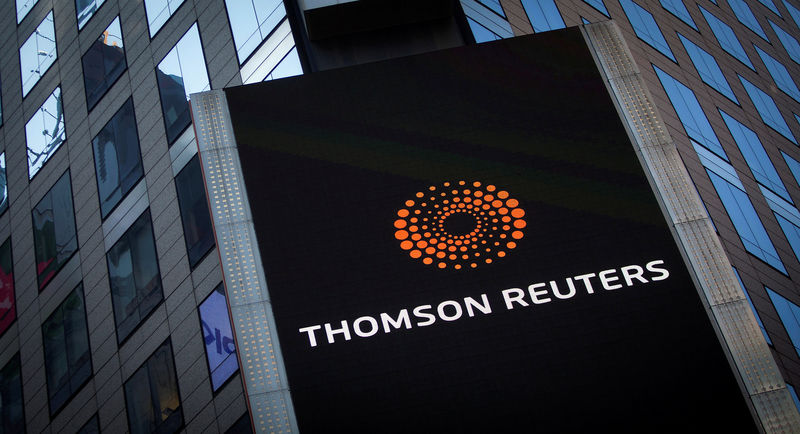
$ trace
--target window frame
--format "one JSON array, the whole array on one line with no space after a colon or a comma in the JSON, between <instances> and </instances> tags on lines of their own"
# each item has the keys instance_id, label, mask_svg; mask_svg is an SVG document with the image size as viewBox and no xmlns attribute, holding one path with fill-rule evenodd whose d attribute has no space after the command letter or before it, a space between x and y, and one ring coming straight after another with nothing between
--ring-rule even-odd
<instances>
[{"instance_id":1,"label":"window frame","mask_svg":"<svg viewBox=\"0 0 800 434\"><path fill-rule=\"evenodd\" d=\"M70 200L72 207L71 214L73 227L75 228L74 238L75 240L75 248L58 266L50 278L43 283L40 280L40 275L37 269L37 280L38 294L41 294L53 280L57 277L60 272L72 259L80 249L80 243L78 237L77 224L75 216L74 195L72 187L70 168L67 168L31 210L31 215L34 240L34 255L36 267L38 267L38 259L39 253L38 244L36 240L36 224L33 214L38 206L46 196L50 195L54 187L66 176L70 193ZM57 258L58 252L55 253Z\"/></svg>"},{"instance_id":2,"label":"window frame","mask_svg":"<svg viewBox=\"0 0 800 434\"><path fill-rule=\"evenodd\" d=\"M203 326L203 318L200 309L220 288L225 301L226 315L231 328L232 337L235 351L232 355L236 358L236 370L231 373L225 380L220 383L216 389L214 388L213 377L213 371L210 364L207 345L204 344L204 353L206 361L206 366L208 370L209 382L214 396L221 392L240 372L239 361L239 354L235 330L231 317L230 305L224 282L220 282L197 306L198 316L198 320L200 324L200 329L205 341L205 334ZM215 369L218 369L223 365L221 364Z\"/></svg>"}]
</instances>

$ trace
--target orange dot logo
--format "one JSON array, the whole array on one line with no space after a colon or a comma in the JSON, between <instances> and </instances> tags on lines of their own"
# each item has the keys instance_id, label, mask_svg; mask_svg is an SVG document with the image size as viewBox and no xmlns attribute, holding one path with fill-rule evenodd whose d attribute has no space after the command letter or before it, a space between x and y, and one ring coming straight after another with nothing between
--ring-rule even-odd
<instances>
[{"instance_id":1,"label":"orange dot logo","mask_svg":"<svg viewBox=\"0 0 800 434\"><path fill-rule=\"evenodd\" d=\"M518 200L511 197L510 193L493 185L484 185L480 182L459 181L454 183L446 182L439 186L432 186L415 194L413 199L406 200L403 207L397 211L393 225L394 235L400 246L412 258L437 268L472 269L505 257L515 248L524 236L523 230L526 226L525 213Z\"/></svg>"}]
</instances>

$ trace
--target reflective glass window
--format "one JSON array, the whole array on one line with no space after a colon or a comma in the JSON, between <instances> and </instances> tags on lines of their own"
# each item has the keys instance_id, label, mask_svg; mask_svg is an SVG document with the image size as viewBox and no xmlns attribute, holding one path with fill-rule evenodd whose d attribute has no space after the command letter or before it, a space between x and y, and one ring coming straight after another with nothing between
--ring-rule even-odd
<instances>
[{"instance_id":1,"label":"reflective glass window","mask_svg":"<svg viewBox=\"0 0 800 434\"><path fill-rule=\"evenodd\" d=\"M53 12L51 11L28 38L19 49L23 97L25 97L55 61L57 57L56 43L53 16Z\"/></svg>"},{"instance_id":2,"label":"reflective glass window","mask_svg":"<svg viewBox=\"0 0 800 434\"><path fill-rule=\"evenodd\" d=\"M100 434L99 419L96 413L76 434Z\"/></svg>"},{"instance_id":3,"label":"reflective glass window","mask_svg":"<svg viewBox=\"0 0 800 434\"><path fill-rule=\"evenodd\" d=\"M605 16L610 18L610 15L605 5L602 0L584 0L584 2L588 4L605 15Z\"/></svg>"},{"instance_id":4,"label":"reflective glass window","mask_svg":"<svg viewBox=\"0 0 800 434\"><path fill-rule=\"evenodd\" d=\"M492 41L502 39L501 37L480 24L471 18L467 17L467 21L469 25L475 39L477 43Z\"/></svg>"},{"instance_id":5,"label":"reflective glass window","mask_svg":"<svg viewBox=\"0 0 800 434\"><path fill-rule=\"evenodd\" d=\"M712 31L721 47L727 52L750 68L755 69L732 28L714 15L706 10L702 7L698 6L703 14Z\"/></svg>"},{"instance_id":6,"label":"reflective glass window","mask_svg":"<svg viewBox=\"0 0 800 434\"><path fill-rule=\"evenodd\" d=\"M792 173L799 186L800 184L800 162L792 158L782 151L781 153L788 167Z\"/></svg>"},{"instance_id":7,"label":"reflective glass window","mask_svg":"<svg viewBox=\"0 0 800 434\"><path fill-rule=\"evenodd\" d=\"M504 18L506 18L504 11L501 4L500 4L499 0L477 0L478 2Z\"/></svg>"},{"instance_id":8,"label":"reflective glass window","mask_svg":"<svg viewBox=\"0 0 800 434\"><path fill-rule=\"evenodd\" d=\"M800 103L800 91L785 66L762 50L758 46L754 46L776 84L779 89Z\"/></svg>"},{"instance_id":9,"label":"reflective glass window","mask_svg":"<svg viewBox=\"0 0 800 434\"><path fill-rule=\"evenodd\" d=\"M772 0L759 0L759 2L771 10L776 14L780 17L781 15L776 6L773 2Z\"/></svg>"},{"instance_id":10,"label":"reflective glass window","mask_svg":"<svg viewBox=\"0 0 800 434\"><path fill-rule=\"evenodd\" d=\"M49 96L26 124L26 142L27 146L29 179L32 179L49 159L59 148L66 138L61 98L61 88L57 86L53 93Z\"/></svg>"},{"instance_id":11,"label":"reflective glass window","mask_svg":"<svg viewBox=\"0 0 800 434\"><path fill-rule=\"evenodd\" d=\"M788 390L789 390L790 394L797 409L800 411L800 399L797 394L795 389L792 385L787 383L786 385Z\"/></svg>"},{"instance_id":12,"label":"reflective glass window","mask_svg":"<svg viewBox=\"0 0 800 434\"><path fill-rule=\"evenodd\" d=\"M0 154L0 215L7 210L9 201L8 198L8 190L6 170L5 151Z\"/></svg>"},{"instance_id":13,"label":"reflective glass window","mask_svg":"<svg viewBox=\"0 0 800 434\"><path fill-rule=\"evenodd\" d=\"M784 0L783 3L789 12L794 21L797 26L800 26L800 9L799 9L793 5L788 1ZM775 11L777 14L777 9Z\"/></svg>"},{"instance_id":14,"label":"reflective glass window","mask_svg":"<svg viewBox=\"0 0 800 434\"><path fill-rule=\"evenodd\" d=\"M707 170L710 179L746 250L753 255L785 274L786 270L777 253L763 225L746 193L711 171Z\"/></svg>"},{"instance_id":15,"label":"reflective glass window","mask_svg":"<svg viewBox=\"0 0 800 434\"><path fill-rule=\"evenodd\" d=\"M654 18L650 13L638 4L630 0L621 0L620 2L637 36L642 40L675 62L675 58L669 47Z\"/></svg>"},{"instance_id":16,"label":"reflective glass window","mask_svg":"<svg viewBox=\"0 0 800 434\"><path fill-rule=\"evenodd\" d=\"M105 1L106 0L76 0L76 12L79 31L87 24L89 20Z\"/></svg>"},{"instance_id":17,"label":"reflective glass window","mask_svg":"<svg viewBox=\"0 0 800 434\"><path fill-rule=\"evenodd\" d=\"M780 27L771 21L769 21L770 24L777 36L781 43L784 47L788 54L791 59L797 63L800 63L800 43L793 37L789 33L785 31Z\"/></svg>"},{"instance_id":18,"label":"reflective glass window","mask_svg":"<svg viewBox=\"0 0 800 434\"><path fill-rule=\"evenodd\" d=\"M765 124L766 124L797 145L797 142L774 101L771 97L759 88L740 76L739 77L740 81L748 94Z\"/></svg>"},{"instance_id":19,"label":"reflective glass window","mask_svg":"<svg viewBox=\"0 0 800 434\"><path fill-rule=\"evenodd\" d=\"M178 431L183 424L183 417L173 358L171 343L167 339L124 384L125 400L127 408L128 425L131 434L170 433Z\"/></svg>"},{"instance_id":20,"label":"reflective glass window","mask_svg":"<svg viewBox=\"0 0 800 434\"><path fill-rule=\"evenodd\" d=\"M286 17L286 11L282 0L226 0L225 2L237 51L239 62L243 63Z\"/></svg>"},{"instance_id":21,"label":"reflective glass window","mask_svg":"<svg viewBox=\"0 0 800 434\"><path fill-rule=\"evenodd\" d=\"M795 225L785 218L778 213L774 213L775 217L779 224L796 257L800 261L800 228Z\"/></svg>"},{"instance_id":22,"label":"reflective glass window","mask_svg":"<svg viewBox=\"0 0 800 434\"><path fill-rule=\"evenodd\" d=\"M119 15L93 43L82 59L87 107L89 111L99 102L101 98L123 73L127 66Z\"/></svg>"},{"instance_id":23,"label":"reflective glass window","mask_svg":"<svg viewBox=\"0 0 800 434\"><path fill-rule=\"evenodd\" d=\"M16 12L17 24L21 23L24 18L26 17L29 12L38 1L39 0L16 0Z\"/></svg>"},{"instance_id":24,"label":"reflective glass window","mask_svg":"<svg viewBox=\"0 0 800 434\"><path fill-rule=\"evenodd\" d=\"M249 413L246 413L237 420L224 434L249 434L253 432L251 425Z\"/></svg>"},{"instance_id":25,"label":"reflective glass window","mask_svg":"<svg viewBox=\"0 0 800 434\"><path fill-rule=\"evenodd\" d=\"M177 193L181 214L189 262L192 269L215 245L214 237L202 173L198 156L195 155L175 178Z\"/></svg>"},{"instance_id":26,"label":"reflective glass window","mask_svg":"<svg viewBox=\"0 0 800 434\"><path fill-rule=\"evenodd\" d=\"M680 34L678 34L679 38L684 46L701 78L704 82L719 92L738 104L738 102L730 86L713 56Z\"/></svg>"},{"instance_id":27,"label":"reflective glass window","mask_svg":"<svg viewBox=\"0 0 800 434\"><path fill-rule=\"evenodd\" d=\"M132 100L130 97L108 122L92 141L101 212L101 216L105 218L137 183L143 174L136 123Z\"/></svg>"},{"instance_id":28,"label":"reflective glass window","mask_svg":"<svg viewBox=\"0 0 800 434\"><path fill-rule=\"evenodd\" d=\"M156 34L178 8L183 4L184 0L144 0L145 10L147 18L149 33L151 38Z\"/></svg>"},{"instance_id":29,"label":"reflective glass window","mask_svg":"<svg viewBox=\"0 0 800 434\"><path fill-rule=\"evenodd\" d=\"M2 105L2 96L0 93L0 128L3 124ZM1 81L0 79L0 89L2 88Z\"/></svg>"},{"instance_id":30,"label":"reflective glass window","mask_svg":"<svg viewBox=\"0 0 800 434\"><path fill-rule=\"evenodd\" d=\"M662 7L671 13L696 30L698 29L682 0L660 0Z\"/></svg>"},{"instance_id":31,"label":"reflective glass window","mask_svg":"<svg viewBox=\"0 0 800 434\"><path fill-rule=\"evenodd\" d=\"M235 344L228 311L227 302L222 283L199 306L200 319L203 332L207 359L211 375L212 390L217 391L238 369L238 365Z\"/></svg>"},{"instance_id":32,"label":"reflective glass window","mask_svg":"<svg viewBox=\"0 0 800 434\"><path fill-rule=\"evenodd\" d=\"M197 25L196 22L183 36L159 64L156 71L168 143L172 144L191 123L190 107L188 102L190 94L209 90L210 86Z\"/></svg>"},{"instance_id":33,"label":"reflective glass window","mask_svg":"<svg viewBox=\"0 0 800 434\"><path fill-rule=\"evenodd\" d=\"M744 0L727 0L732 10L739 21L755 33L766 40L767 37L755 16L750 8Z\"/></svg>"},{"instance_id":34,"label":"reflective glass window","mask_svg":"<svg viewBox=\"0 0 800 434\"><path fill-rule=\"evenodd\" d=\"M25 419L24 414L20 358L18 353L0 370L0 427L2 427L4 433L25 433Z\"/></svg>"},{"instance_id":35,"label":"reflective glass window","mask_svg":"<svg viewBox=\"0 0 800 434\"><path fill-rule=\"evenodd\" d=\"M748 292L746 289L736 268L733 268L733 270L741 287L751 309L766 341L770 345L772 345L772 342L768 334L752 301Z\"/></svg>"},{"instance_id":36,"label":"reflective glass window","mask_svg":"<svg viewBox=\"0 0 800 434\"><path fill-rule=\"evenodd\" d=\"M70 176L68 169L56 182L35 207L32 212L36 265L39 289L41 291L78 249Z\"/></svg>"},{"instance_id":37,"label":"reflective glass window","mask_svg":"<svg viewBox=\"0 0 800 434\"><path fill-rule=\"evenodd\" d=\"M0 247L0 336L2 336L16 318L13 266L10 236Z\"/></svg>"},{"instance_id":38,"label":"reflective glass window","mask_svg":"<svg viewBox=\"0 0 800 434\"><path fill-rule=\"evenodd\" d=\"M522 0L523 7L535 32L541 32L564 28L565 24L557 7L553 0Z\"/></svg>"},{"instance_id":39,"label":"reflective glass window","mask_svg":"<svg viewBox=\"0 0 800 434\"><path fill-rule=\"evenodd\" d=\"M296 47L289 51L289 52L269 74L265 77L264 81L299 75L303 73L298 53Z\"/></svg>"},{"instance_id":40,"label":"reflective glass window","mask_svg":"<svg viewBox=\"0 0 800 434\"><path fill-rule=\"evenodd\" d=\"M776 292L765 286L768 294L792 343L799 355L800 353L800 307L795 304Z\"/></svg>"},{"instance_id":41,"label":"reflective glass window","mask_svg":"<svg viewBox=\"0 0 800 434\"><path fill-rule=\"evenodd\" d=\"M698 101L693 91L657 67L653 66L656 73L672 104L675 109L679 119L686 130L687 135L719 156L727 161L728 159L720 143Z\"/></svg>"},{"instance_id":42,"label":"reflective glass window","mask_svg":"<svg viewBox=\"0 0 800 434\"><path fill-rule=\"evenodd\" d=\"M113 308L117 330L118 341L122 342L131 334L146 316L156 308L163 298L162 288L149 210L147 210L139 217L107 253L107 260Z\"/></svg>"},{"instance_id":43,"label":"reflective glass window","mask_svg":"<svg viewBox=\"0 0 800 434\"><path fill-rule=\"evenodd\" d=\"M56 414L92 375L92 367L83 291L82 285L78 285L45 321L42 326L45 366L50 414Z\"/></svg>"}]
</instances>

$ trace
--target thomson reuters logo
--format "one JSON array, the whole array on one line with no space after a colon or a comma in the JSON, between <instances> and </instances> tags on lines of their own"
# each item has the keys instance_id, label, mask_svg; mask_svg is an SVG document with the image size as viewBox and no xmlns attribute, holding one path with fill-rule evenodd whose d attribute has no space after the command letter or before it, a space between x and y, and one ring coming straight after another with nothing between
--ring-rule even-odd
<instances>
[{"instance_id":1,"label":"thomson reuters logo","mask_svg":"<svg viewBox=\"0 0 800 434\"><path fill-rule=\"evenodd\" d=\"M431 186L425 191L416 192L414 199L406 200L403 208L397 211L398 218L394 221L395 237L400 243L400 247L412 258L421 260L423 264L436 266L443 269L449 267L456 269L475 268L483 264L488 264L507 255L524 236L523 230L527 224L524 219L525 211L519 207L519 201L511 197L509 193L490 184L485 186L480 182L468 183L462 180L454 183L446 182L439 186Z\"/></svg>"}]
</instances>

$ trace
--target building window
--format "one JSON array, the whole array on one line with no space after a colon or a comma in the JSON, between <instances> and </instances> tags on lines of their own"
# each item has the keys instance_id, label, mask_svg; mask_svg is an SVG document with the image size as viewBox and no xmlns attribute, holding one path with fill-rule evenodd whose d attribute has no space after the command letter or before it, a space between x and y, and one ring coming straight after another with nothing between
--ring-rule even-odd
<instances>
[{"instance_id":1,"label":"building window","mask_svg":"<svg viewBox=\"0 0 800 434\"><path fill-rule=\"evenodd\" d=\"M247 412L237 420L229 429L225 431L225 434L248 434L253 432L251 425L249 412L248 414Z\"/></svg>"},{"instance_id":2,"label":"building window","mask_svg":"<svg viewBox=\"0 0 800 434\"><path fill-rule=\"evenodd\" d=\"M502 39L503 38L488 29L471 18L467 17L467 21L469 25L473 35L476 41L476 43L480 43Z\"/></svg>"},{"instance_id":3,"label":"building window","mask_svg":"<svg viewBox=\"0 0 800 434\"><path fill-rule=\"evenodd\" d=\"M772 342L769 336L751 299L746 289L736 268L733 268L733 270L741 287L751 309L759 326L766 341L770 345L772 345Z\"/></svg>"},{"instance_id":4,"label":"building window","mask_svg":"<svg viewBox=\"0 0 800 434\"><path fill-rule=\"evenodd\" d=\"M621 0L620 3L637 36L642 40L675 62L675 58L669 47L654 18L649 12L639 5L631 0Z\"/></svg>"},{"instance_id":5,"label":"building window","mask_svg":"<svg viewBox=\"0 0 800 434\"><path fill-rule=\"evenodd\" d=\"M24 18L26 17L29 12L38 1L39 0L16 0L16 12L17 24L21 23Z\"/></svg>"},{"instance_id":6,"label":"building window","mask_svg":"<svg viewBox=\"0 0 800 434\"><path fill-rule=\"evenodd\" d=\"M790 35L780 27L771 21L769 21L772 28L791 59L796 63L800 63L800 44L795 38Z\"/></svg>"},{"instance_id":7,"label":"building window","mask_svg":"<svg viewBox=\"0 0 800 434\"><path fill-rule=\"evenodd\" d=\"M112 299L118 342L123 342L139 325L146 316L155 309L163 299L163 295L149 209L139 217L107 253L107 259Z\"/></svg>"},{"instance_id":8,"label":"building window","mask_svg":"<svg viewBox=\"0 0 800 434\"><path fill-rule=\"evenodd\" d=\"M800 10L789 2L784 0L783 3L789 12L794 21L796 25L800 27ZM780 16L776 8L774 11ZM774 8L774 3L773 6Z\"/></svg>"},{"instance_id":9,"label":"building window","mask_svg":"<svg viewBox=\"0 0 800 434\"><path fill-rule=\"evenodd\" d=\"M201 325L204 335L205 347L211 378L212 390L216 392L238 369L238 365L235 344L228 311L227 300L221 283L199 306Z\"/></svg>"},{"instance_id":10,"label":"building window","mask_svg":"<svg viewBox=\"0 0 800 434\"><path fill-rule=\"evenodd\" d=\"M701 78L704 82L734 102L739 104L729 84L723 74L714 57L682 35L678 33L679 38L684 46Z\"/></svg>"},{"instance_id":11,"label":"building window","mask_svg":"<svg viewBox=\"0 0 800 434\"><path fill-rule=\"evenodd\" d=\"M68 169L41 200L32 211L35 253L39 290L41 291L45 286L67 262L78 249L70 176Z\"/></svg>"},{"instance_id":12,"label":"building window","mask_svg":"<svg viewBox=\"0 0 800 434\"><path fill-rule=\"evenodd\" d=\"M49 96L26 124L26 141L27 147L29 179L32 179L59 148L66 139L60 87L56 87L53 93Z\"/></svg>"},{"instance_id":13,"label":"building window","mask_svg":"<svg viewBox=\"0 0 800 434\"><path fill-rule=\"evenodd\" d=\"M765 65L768 71L775 82L778 88L798 102L800 102L800 91L785 66L762 50L757 45L755 48Z\"/></svg>"},{"instance_id":14,"label":"building window","mask_svg":"<svg viewBox=\"0 0 800 434\"><path fill-rule=\"evenodd\" d=\"M8 189L6 169L5 152L1 152L0 155L0 215L5 212L8 208Z\"/></svg>"},{"instance_id":15,"label":"building window","mask_svg":"<svg viewBox=\"0 0 800 434\"><path fill-rule=\"evenodd\" d=\"M59 411L69 400L89 379L92 375L92 367L83 291L82 285L78 285L55 310L42 325L42 330L46 376L50 413L52 415Z\"/></svg>"},{"instance_id":16,"label":"building window","mask_svg":"<svg viewBox=\"0 0 800 434\"><path fill-rule=\"evenodd\" d=\"M782 216L778 213L774 213L775 217L779 224L797 259L800 260L800 227L798 227Z\"/></svg>"},{"instance_id":17,"label":"building window","mask_svg":"<svg viewBox=\"0 0 800 434\"><path fill-rule=\"evenodd\" d=\"M286 11L282 0L264 0L248 1L226 0L225 3L240 64L244 63L249 57L286 17Z\"/></svg>"},{"instance_id":18,"label":"building window","mask_svg":"<svg viewBox=\"0 0 800 434\"><path fill-rule=\"evenodd\" d=\"M759 0L759 2L768 8L776 14L776 15L781 16L781 15L777 8L773 2L772 0ZM788 3L786 2L784 1L784 3Z\"/></svg>"},{"instance_id":19,"label":"building window","mask_svg":"<svg viewBox=\"0 0 800 434\"><path fill-rule=\"evenodd\" d=\"M197 23L194 23L159 64L156 70L163 114L168 142L170 146L191 123L190 107L188 102L190 94L210 90L209 82Z\"/></svg>"},{"instance_id":20,"label":"building window","mask_svg":"<svg viewBox=\"0 0 800 434\"><path fill-rule=\"evenodd\" d=\"M706 170L726 211L729 216L738 235L746 250L753 255L785 274L786 270L777 253L747 194L712 171Z\"/></svg>"},{"instance_id":21,"label":"building window","mask_svg":"<svg viewBox=\"0 0 800 434\"><path fill-rule=\"evenodd\" d=\"M20 48L19 50L22 84L22 92L24 98L55 61L57 57L56 43L53 18L53 11L51 11L43 20Z\"/></svg>"},{"instance_id":22,"label":"building window","mask_svg":"<svg viewBox=\"0 0 800 434\"><path fill-rule=\"evenodd\" d=\"M18 352L0 371L0 422L4 432L9 433L25 433L25 419L24 414L20 359Z\"/></svg>"},{"instance_id":23,"label":"building window","mask_svg":"<svg viewBox=\"0 0 800 434\"><path fill-rule=\"evenodd\" d=\"M280 61L264 79L264 81L294 76L302 74L303 72L298 53L296 47L293 47Z\"/></svg>"},{"instance_id":24,"label":"building window","mask_svg":"<svg viewBox=\"0 0 800 434\"><path fill-rule=\"evenodd\" d=\"M743 0L727 0L734 14L740 22L762 38L766 40L768 39L750 8Z\"/></svg>"},{"instance_id":25,"label":"building window","mask_svg":"<svg viewBox=\"0 0 800 434\"><path fill-rule=\"evenodd\" d=\"M795 304L776 292L765 286L765 288L793 345L800 355L800 307Z\"/></svg>"},{"instance_id":26,"label":"building window","mask_svg":"<svg viewBox=\"0 0 800 434\"><path fill-rule=\"evenodd\" d=\"M127 66L119 16L118 15L93 43L87 52L82 58L87 108L90 112L101 98L123 73Z\"/></svg>"},{"instance_id":27,"label":"building window","mask_svg":"<svg viewBox=\"0 0 800 434\"><path fill-rule=\"evenodd\" d=\"M714 15L706 10L702 7L698 6L705 18L717 40L720 45L724 50L747 66L751 69L755 70L744 49L731 27L726 24Z\"/></svg>"},{"instance_id":28,"label":"building window","mask_svg":"<svg viewBox=\"0 0 800 434\"><path fill-rule=\"evenodd\" d=\"M196 154L187 164L176 177L175 180L189 262L193 269L200 261L215 245L214 237L202 173L198 156Z\"/></svg>"},{"instance_id":29,"label":"building window","mask_svg":"<svg viewBox=\"0 0 800 434\"><path fill-rule=\"evenodd\" d=\"M100 434L99 419L96 413L76 434Z\"/></svg>"},{"instance_id":30,"label":"building window","mask_svg":"<svg viewBox=\"0 0 800 434\"><path fill-rule=\"evenodd\" d=\"M800 399L797 394L795 389L792 385L787 383L786 386L789 391L795 405L798 410L799 412L800 410Z\"/></svg>"},{"instance_id":31,"label":"building window","mask_svg":"<svg viewBox=\"0 0 800 434\"><path fill-rule=\"evenodd\" d=\"M600 12L605 15L605 16L610 18L610 15L605 5L602 0L584 0L584 2Z\"/></svg>"},{"instance_id":32,"label":"building window","mask_svg":"<svg viewBox=\"0 0 800 434\"><path fill-rule=\"evenodd\" d=\"M152 38L170 18L179 7L183 4L184 0L145 0L144 2L150 37Z\"/></svg>"},{"instance_id":33,"label":"building window","mask_svg":"<svg viewBox=\"0 0 800 434\"><path fill-rule=\"evenodd\" d=\"M78 26L79 31L87 24L89 20L105 1L106 0L76 0L76 11Z\"/></svg>"},{"instance_id":34,"label":"building window","mask_svg":"<svg viewBox=\"0 0 800 434\"><path fill-rule=\"evenodd\" d=\"M10 236L0 247L0 336L2 336L16 318L13 267L11 244Z\"/></svg>"},{"instance_id":35,"label":"building window","mask_svg":"<svg viewBox=\"0 0 800 434\"><path fill-rule=\"evenodd\" d=\"M143 172L135 117L132 99L128 99L92 141L102 219L107 216L136 184L143 177Z\"/></svg>"},{"instance_id":36,"label":"building window","mask_svg":"<svg viewBox=\"0 0 800 434\"><path fill-rule=\"evenodd\" d=\"M525 11L533 28L535 33L564 28L565 24L557 7L553 0L522 0L522 4Z\"/></svg>"},{"instance_id":37,"label":"building window","mask_svg":"<svg viewBox=\"0 0 800 434\"><path fill-rule=\"evenodd\" d=\"M797 184L800 185L800 162L794 159L782 151L780 151L787 165L796 181Z\"/></svg>"},{"instance_id":38,"label":"building window","mask_svg":"<svg viewBox=\"0 0 800 434\"><path fill-rule=\"evenodd\" d=\"M129 429L131 434L160 433L171 433L176 432L183 426L183 416L173 360L171 343L167 339L124 384Z\"/></svg>"},{"instance_id":39,"label":"building window","mask_svg":"<svg viewBox=\"0 0 800 434\"><path fill-rule=\"evenodd\" d=\"M2 107L2 96L0 91L0 126L1 128L3 124ZM0 81L0 90L2 89L1 80Z\"/></svg>"},{"instance_id":40,"label":"building window","mask_svg":"<svg viewBox=\"0 0 800 434\"><path fill-rule=\"evenodd\" d=\"M663 8L671 13L688 25L697 30L698 29L682 0L659 0Z\"/></svg>"},{"instance_id":41,"label":"building window","mask_svg":"<svg viewBox=\"0 0 800 434\"><path fill-rule=\"evenodd\" d=\"M653 66L656 73L668 97L676 111L678 117L685 129L688 136L704 146L728 162L728 159L696 97L693 91L657 67Z\"/></svg>"},{"instance_id":42,"label":"building window","mask_svg":"<svg viewBox=\"0 0 800 434\"><path fill-rule=\"evenodd\" d=\"M774 101L771 97L759 88L740 76L738 77L746 91L756 108L764 123L771 127L789 140L796 144L797 142Z\"/></svg>"}]
</instances>

